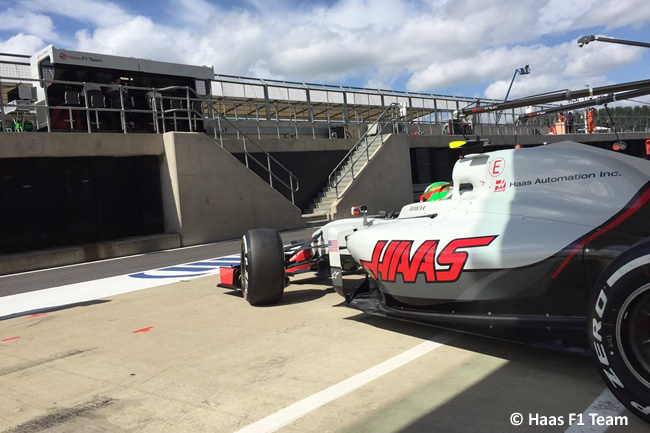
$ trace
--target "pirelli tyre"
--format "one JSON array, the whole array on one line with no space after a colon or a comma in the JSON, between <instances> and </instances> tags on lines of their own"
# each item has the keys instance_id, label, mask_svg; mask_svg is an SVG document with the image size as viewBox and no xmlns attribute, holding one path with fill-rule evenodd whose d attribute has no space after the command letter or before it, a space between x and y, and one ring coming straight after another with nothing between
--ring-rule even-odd
<instances>
[{"instance_id":1,"label":"pirelli tyre","mask_svg":"<svg viewBox=\"0 0 650 433\"><path fill-rule=\"evenodd\" d=\"M595 362L604 381L615 396L632 412L650 424L650 242L646 242L629 250L614 260L598 280L591 295L588 327L589 339Z\"/></svg>"},{"instance_id":2,"label":"pirelli tyre","mask_svg":"<svg viewBox=\"0 0 650 433\"><path fill-rule=\"evenodd\" d=\"M276 230L261 228L247 231L242 240L241 253L241 288L245 299L252 305L256 306L273 304L278 302L283 294L285 283L284 250L281 239Z\"/></svg>"}]
</instances>

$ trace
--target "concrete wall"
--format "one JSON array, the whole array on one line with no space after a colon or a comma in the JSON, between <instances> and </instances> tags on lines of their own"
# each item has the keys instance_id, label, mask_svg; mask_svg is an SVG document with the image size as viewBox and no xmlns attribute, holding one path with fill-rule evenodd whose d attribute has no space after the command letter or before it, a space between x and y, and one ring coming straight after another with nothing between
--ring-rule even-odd
<instances>
[{"instance_id":1,"label":"concrete wall","mask_svg":"<svg viewBox=\"0 0 650 433\"><path fill-rule=\"evenodd\" d=\"M247 229L255 227L270 227L280 230L300 228L304 226L300 210L206 135L194 133L140 134L96 133L35 133L1 133L0 158L59 157L74 157L97 156L120 157L142 155L158 155L162 157L161 177L166 233L179 233L183 246L235 238L241 236ZM296 142L297 149L305 149L309 143ZM324 139L322 145L333 144L337 141ZM283 146L276 140L272 140L274 146ZM345 148L349 143L336 143Z\"/></svg>"},{"instance_id":2,"label":"concrete wall","mask_svg":"<svg viewBox=\"0 0 650 433\"><path fill-rule=\"evenodd\" d=\"M97 156L122 157L144 155L162 155L164 151L161 136L153 134L79 133L0 133L0 158L58 157L92 157Z\"/></svg>"},{"instance_id":3,"label":"concrete wall","mask_svg":"<svg viewBox=\"0 0 650 433\"><path fill-rule=\"evenodd\" d=\"M166 232L180 232L183 246L234 238L242 236L247 229L258 227L266 227L285 230L305 227L300 210L260 178L252 173L234 157L219 146L209 136L193 133L168 133L163 136L165 154L161 175Z\"/></svg>"},{"instance_id":4,"label":"concrete wall","mask_svg":"<svg viewBox=\"0 0 650 433\"><path fill-rule=\"evenodd\" d=\"M297 139L293 138L289 139L265 138L258 139L254 135L253 140L262 150L270 153L291 152L335 151L349 151L358 140L354 139L303 138ZM243 144L242 140L232 137L223 139L224 148L232 154L243 153ZM260 151L249 143L247 146L247 151L255 153Z\"/></svg>"},{"instance_id":5,"label":"concrete wall","mask_svg":"<svg viewBox=\"0 0 650 433\"><path fill-rule=\"evenodd\" d=\"M269 227L284 230L304 227L300 210L206 135L194 133L141 134L79 133L35 133L0 133L0 158L83 157L121 157L143 155L155 155L161 158L161 184L165 229L165 234L109 241L81 246L29 252L0 256L0 274L12 273L114 257L236 238L250 228Z\"/></svg>"},{"instance_id":6,"label":"concrete wall","mask_svg":"<svg viewBox=\"0 0 650 433\"><path fill-rule=\"evenodd\" d=\"M0 275L4 275L73 264L113 258L145 253L153 251L158 251L180 247L180 236L176 234L164 234L115 240L80 246L42 250L6 255L0 255Z\"/></svg>"},{"instance_id":7,"label":"concrete wall","mask_svg":"<svg viewBox=\"0 0 650 433\"><path fill-rule=\"evenodd\" d=\"M233 121L231 118L231 122L226 121L216 122L206 122L206 129L209 135L214 134L214 128L219 129L224 137L232 137L239 136L242 132L255 139L260 136L263 139L302 139L323 138L328 139L331 137L331 133L335 132L338 140L343 138L343 128L345 128L345 135L350 138L356 140L366 132L368 125L364 123L351 122L346 125L342 123L328 123L317 121L313 123L306 121L299 121L296 123L287 120L279 122L272 120L241 120ZM433 127L441 130L440 126Z\"/></svg>"},{"instance_id":8,"label":"concrete wall","mask_svg":"<svg viewBox=\"0 0 650 433\"><path fill-rule=\"evenodd\" d=\"M379 210L392 211L400 210L404 205L412 202L412 188L410 154L409 142L413 137L392 134L382 146L338 201L332 207L332 219L338 219L350 217L350 210L352 206L367 205L369 214L376 214Z\"/></svg>"}]
</instances>

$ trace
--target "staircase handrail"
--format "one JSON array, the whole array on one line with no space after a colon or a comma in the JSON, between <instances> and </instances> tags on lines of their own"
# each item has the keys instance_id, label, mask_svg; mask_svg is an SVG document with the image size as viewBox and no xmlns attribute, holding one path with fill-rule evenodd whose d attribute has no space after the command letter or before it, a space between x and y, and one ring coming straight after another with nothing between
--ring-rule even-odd
<instances>
[{"instance_id":1,"label":"staircase handrail","mask_svg":"<svg viewBox=\"0 0 650 433\"><path fill-rule=\"evenodd\" d=\"M394 124L398 119L400 103L390 103L378 117L376 121L369 126L366 131L334 169L330 173L328 179L328 185L335 190L337 198L340 198L338 192L338 186L344 177L351 171L353 181L355 177L354 166L365 154L367 162L371 159L368 150L378 136L382 143L384 134L383 129L388 124ZM365 143L365 147L358 157L353 161L348 169L341 173L337 180L337 171L351 158L352 154L362 146L362 143ZM369 134L376 126L378 135L372 140L368 140ZM382 124L383 118L390 112L391 116L390 121Z\"/></svg>"},{"instance_id":2,"label":"staircase handrail","mask_svg":"<svg viewBox=\"0 0 650 433\"><path fill-rule=\"evenodd\" d=\"M161 100L159 117L164 121L166 113L184 112L188 113L187 121L191 120L191 114L195 114L204 118L205 114L194 109L190 101L199 101L206 107L208 107L210 116L214 121L215 117L219 122L224 121L234 128L243 137L242 144L236 143L243 150L246 167L250 169L249 164L250 159L269 175L269 186L273 187L274 179L290 191L291 196L291 200L295 205L295 199L294 195L299 189L299 182L297 177L287 168L271 155L263 149L233 122L228 119L216 109L215 105L212 101L195 91L193 88L185 86L170 86L168 87L152 89L155 98ZM174 108L164 109L162 102L162 98L178 100L186 100L186 108ZM247 140L257 150L266 156L266 165L258 160L253 154L248 151ZM173 90L178 90L183 89L187 91L186 97L174 96L167 96L157 93ZM281 170L288 175L288 183L278 176L271 167L271 162L275 163ZM224 148L223 138L223 134L219 134L221 148ZM158 104L152 104L155 111ZM216 138L216 127L215 129L215 140Z\"/></svg>"},{"instance_id":3,"label":"staircase handrail","mask_svg":"<svg viewBox=\"0 0 650 433\"><path fill-rule=\"evenodd\" d=\"M243 137L241 145L237 140L233 141L243 150L246 168L249 167L249 160L253 161L260 167L268 173L269 177L269 183L273 188L273 178L290 191L292 204L295 204L294 194L299 190L299 180L293 173L275 158L263 149L240 128L233 122L226 117L215 107L215 103L209 101L207 102L210 112L211 119L219 121L219 130L221 130L220 125L222 121L234 128ZM257 150L266 156L266 166L248 151L247 140ZM274 173L271 167L271 162L275 163L282 171L288 175L288 183ZM223 135L220 132L219 137L221 147L224 148ZM217 128L215 128L215 140L217 137Z\"/></svg>"}]
</instances>

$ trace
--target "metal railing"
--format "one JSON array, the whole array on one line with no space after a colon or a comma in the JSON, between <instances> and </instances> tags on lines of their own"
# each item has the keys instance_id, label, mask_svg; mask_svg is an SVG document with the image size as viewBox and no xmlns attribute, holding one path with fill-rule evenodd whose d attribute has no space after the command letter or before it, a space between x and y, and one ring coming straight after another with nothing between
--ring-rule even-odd
<instances>
[{"instance_id":1,"label":"metal railing","mask_svg":"<svg viewBox=\"0 0 650 433\"><path fill-rule=\"evenodd\" d=\"M177 86L162 88L153 88L100 83L54 80L40 80L10 77L1 79L0 84L14 81L16 87L35 89L34 85L46 88L53 84L62 86L55 103L51 103L51 98L46 91L42 100L37 101L35 97L4 102L4 94L0 101L0 114L3 130L7 131L8 118L12 125L30 123L38 130L54 131L80 131L84 129L89 133L95 132L118 131L125 133L132 132L166 132L167 126L172 122L175 130L199 131L198 123L205 120L205 111L195 104L203 104L203 97L195 92L191 87ZM51 117L54 110L67 113L66 121L67 127L61 129ZM134 103L133 92L146 93L146 104ZM108 127L100 128L100 120L109 123ZM118 116L118 124L110 119L110 115ZM109 97L111 89L115 90L117 97ZM182 129L178 124L182 121L186 122ZM152 127L144 128L143 122ZM139 127L135 128L135 123L140 123ZM180 97L180 93L186 94Z\"/></svg>"},{"instance_id":2,"label":"metal railing","mask_svg":"<svg viewBox=\"0 0 650 433\"><path fill-rule=\"evenodd\" d=\"M281 185L287 189L293 203L295 203L294 193L299 190L299 182L296 176L276 159L263 149L235 124L218 112L210 98L199 94L192 87L182 86L173 86L161 88L150 88L112 84L89 83L54 80L37 80L9 77L21 84L35 84L47 88L51 83L64 86L61 103L51 105L46 91L44 100L36 102L34 98L13 100L14 104L4 104L4 95L0 100L0 122L3 131L24 132L27 124L31 124L37 129L65 131L85 131L89 133L98 132L118 131L125 133L145 132L164 133L170 131L182 131L195 132L203 129L199 123L211 122L220 125L223 121L238 131L241 140L232 140L234 144L243 150L245 166L255 172L252 168L253 164L267 174L270 186L276 189ZM53 128L52 112L63 114L66 128ZM148 106L134 103L131 95L137 92L145 94ZM214 139L219 138L220 146L224 147L223 137L214 127ZM108 129L100 129L100 123L110 123ZM263 155L264 160L260 161L251 151ZM116 95L109 97L109 90L114 90ZM85 119L85 129L80 128L79 122L82 126ZM31 87L23 86L30 89L28 93L32 95Z\"/></svg>"},{"instance_id":3,"label":"metal railing","mask_svg":"<svg viewBox=\"0 0 650 433\"><path fill-rule=\"evenodd\" d=\"M598 128L603 128L612 132L615 128L617 132L650 132L650 118L642 116L620 116L614 115L610 118L601 115L596 118L595 125ZM585 118L580 118L576 124L579 131L585 131L587 127L586 115Z\"/></svg>"},{"instance_id":4,"label":"metal railing","mask_svg":"<svg viewBox=\"0 0 650 433\"><path fill-rule=\"evenodd\" d=\"M451 118L454 111L468 107L495 103L497 100L458 96L336 85L318 84L216 74L210 83L208 96L221 116L239 124L240 130L252 135L282 138L359 137L367 125L375 121L384 109L394 103L400 104L403 120L416 127L419 133L426 135L436 135L444 132L444 126ZM482 114L473 116L472 123L483 130L498 133L534 133L542 128L518 124L518 116L530 108L513 108L501 112L500 122L496 120L495 115ZM0 53L0 84L33 82L28 55ZM631 127L620 126L621 131L643 129L642 124ZM550 104L534 105L533 111L543 109ZM6 102L4 91L0 105ZM173 112L165 112L169 117L173 117ZM616 121L617 128L622 124ZM176 116L181 113L177 108Z\"/></svg>"},{"instance_id":5,"label":"metal railing","mask_svg":"<svg viewBox=\"0 0 650 433\"><path fill-rule=\"evenodd\" d=\"M435 135L440 134L444 125L452 116L453 112L469 106L494 103L496 100L415 92L296 82L216 74L210 84L209 96L216 110L225 118L241 124L240 129L250 134L255 131L257 138L272 136L279 138L357 137L365 131L365 126L375 121L385 108L393 104L399 104L403 120L417 126L419 133ZM7 81L6 77L14 76L20 82L27 80L31 75L29 56L0 53L0 82ZM500 125L515 125L517 118L524 108L504 111ZM474 124L496 124L495 119L488 116L474 116Z\"/></svg>"},{"instance_id":6,"label":"metal railing","mask_svg":"<svg viewBox=\"0 0 650 433\"><path fill-rule=\"evenodd\" d=\"M290 191L291 201L295 204L294 194L299 190L299 183L298 178L275 158L263 149L233 122L216 111L214 106L210 104L211 117L216 122L217 128L214 128L214 138L219 140L221 147L224 148L224 138L222 132L222 123L225 123L237 130L241 140L241 145L244 155L244 162L247 168L251 169L250 162L254 162L256 166L267 172L269 184L275 188L274 183L274 179ZM259 161L255 155L249 151L251 145L258 153L262 153L267 161ZM283 173L287 176L286 181L274 173L272 163ZM229 143L233 142L239 144L239 140L229 141Z\"/></svg>"},{"instance_id":7,"label":"metal railing","mask_svg":"<svg viewBox=\"0 0 650 433\"><path fill-rule=\"evenodd\" d=\"M352 180L356 178L354 169L356 164L363 159L364 165L371 159L370 148L378 139L381 144L384 140L384 137L394 132L399 132L400 124L400 104L394 102L384 110L376 121L369 126L367 131L362 136L355 144L341 161L331 172L328 177L328 185L335 190L336 198L340 198L339 191L339 186L349 172ZM387 135L384 131L385 127L390 127L390 131ZM348 168L344 170L344 166L349 163L350 164Z\"/></svg>"}]
</instances>

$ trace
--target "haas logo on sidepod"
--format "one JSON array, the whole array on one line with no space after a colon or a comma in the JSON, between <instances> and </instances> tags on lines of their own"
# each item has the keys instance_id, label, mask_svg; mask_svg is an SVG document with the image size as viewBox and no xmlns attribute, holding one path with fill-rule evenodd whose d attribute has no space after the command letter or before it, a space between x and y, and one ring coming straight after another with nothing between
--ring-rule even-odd
<instances>
[{"instance_id":1,"label":"haas logo on sidepod","mask_svg":"<svg viewBox=\"0 0 650 433\"><path fill-rule=\"evenodd\" d=\"M456 239L448 243L436 257L436 252L439 242L438 240L429 240L422 243L411 257L411 248L414 241L378 241L374 248L371 261L360 261L360 263L375 279L395 283L397 275L401 275L405 283L415 283L418 274L424 274L426 282L452 282L457 280L464 269L468 259L469 253L459 249L488 246L498 235L481 237Z\"/></svg>"}]
</instances>

